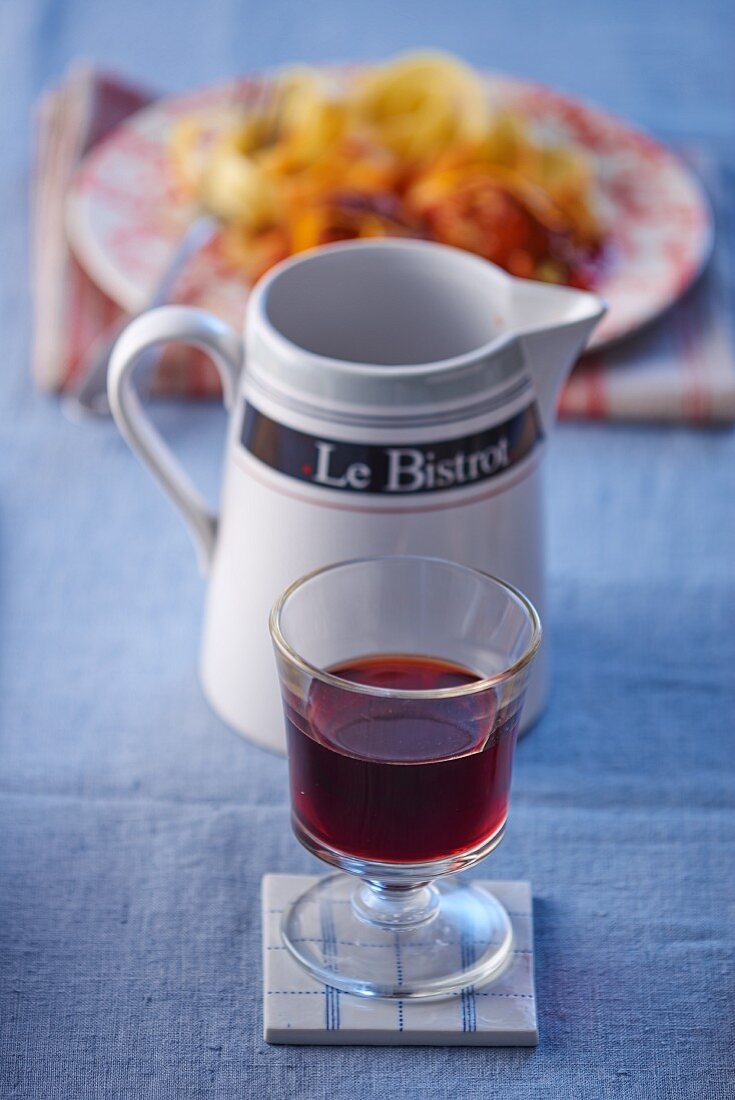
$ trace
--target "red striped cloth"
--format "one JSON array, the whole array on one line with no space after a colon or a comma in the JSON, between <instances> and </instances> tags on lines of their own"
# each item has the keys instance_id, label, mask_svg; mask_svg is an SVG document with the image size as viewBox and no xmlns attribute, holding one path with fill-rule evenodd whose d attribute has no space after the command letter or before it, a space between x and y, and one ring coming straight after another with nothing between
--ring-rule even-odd
<instances>
[{"instance_id":1,"label":"red striped cloth","mask_svg":"<svg viewBox=\"0 0 735 1100\"><path fill-rule=\"evenodd\" d=\"M120 309L95 286L71 253L64 229L64 206L69 183L86 152L122 120L155 96L116 77L79 66L71 71L60 87L44 94L38 109L36 159L32 203L33 227L33 285L35 313L33 375L42 390L62 392L74 385L86 350L100 333L120 316ZM735 353L725 297L724 248L719 248L705 278L661 322L605 352L587 355L575 370L561 397L560 414L565 418L642 421L684 421L702 424L735 420ZM157 391L198 396L211 392L212 372L197 353L175 348L159 365ZM711 165L699 158L697 165L717 203L718 178Z\"/></svg>"},{"instance_id":2,"label":"red striped cloth","mask_svg":"<svg viewBox=\"0 0 735 1100\"><path fill-rule=\"evenodd\" d=\"M728 280L726 241L718 238L710 265L698 283L659 321L604 352L587 354L572 374L560 401L560 415L565 418L636 421L678 421L700 424L735 422L735 343L727 294ZM690 152L689 159L705 182L716 211L723 206L720 176L711 160L700 153Z\"/></svg>"},{"instance_id":3,"label":"red striped cloth","mask_svg":"<svg viewBox=\"0 0 735 1100\"><path fill-rule=\"evenodd\" d=\"M32 199L32 270L34 305L33 375L40 389L62 391L74 385L81 357L96 337L122 315L118 307L94 285L73 255L66 240L64 208L68 186L83 156L120 122L155 97L115 77L81 66L74 68L59 88L45 93L38 106L36 125L36 152Z\"/></svg>"}]
</instances>

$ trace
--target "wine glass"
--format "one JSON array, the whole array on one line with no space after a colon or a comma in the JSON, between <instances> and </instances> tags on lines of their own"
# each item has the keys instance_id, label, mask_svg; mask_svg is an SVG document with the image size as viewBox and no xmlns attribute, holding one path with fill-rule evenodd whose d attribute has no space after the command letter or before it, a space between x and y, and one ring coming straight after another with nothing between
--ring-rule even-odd
<instances>
[{"instance_id":1,"label":"wine glass","mask_svg":"<svg viewBox=\"0 0 735 1100\"><path fill-rule=\"evenodd\" d=\"M439 559L412 555L357 559L317 570L291 584L275 603L269 620L285 710L293 829L303 847L341 871L321 879L297 899L283 917L283 943L304 968L325 984L353 994L403 999L444 996L497 975L510 957L513 930L507 912L490 892L476 883L445 879L485 858L501 840L507 815L512 761L529 668L542 638L539 617L529 600L512 586L479 571Z\"/></svg>"}]
</instances>

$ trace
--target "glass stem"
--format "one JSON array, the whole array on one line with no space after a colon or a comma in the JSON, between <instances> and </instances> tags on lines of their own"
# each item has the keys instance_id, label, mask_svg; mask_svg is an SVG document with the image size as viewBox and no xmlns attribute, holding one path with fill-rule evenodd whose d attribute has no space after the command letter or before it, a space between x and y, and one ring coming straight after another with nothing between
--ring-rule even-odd
<instances>
[{"instance_id":1,"label":"glass stem","mask_svg":"<svg viewBox=\"0 0 735 1100\"><path fill-rule=\"evenodd\" d=\"M352 903L353 912L362 920L370 924L397 930L416 926L432 919L438 910L439 902L437 891L431 882L422 882L405 885L399 885L371 880L360 881L353 894Z\"/></svg>"}]
</instances>

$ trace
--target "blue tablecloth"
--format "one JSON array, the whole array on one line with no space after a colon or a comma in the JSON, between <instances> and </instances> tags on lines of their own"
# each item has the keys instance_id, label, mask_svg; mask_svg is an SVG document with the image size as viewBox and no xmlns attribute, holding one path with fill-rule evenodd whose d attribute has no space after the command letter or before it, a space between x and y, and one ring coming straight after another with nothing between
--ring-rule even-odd
<instances>
[{"instance_id":1,"label":"blue tablecloth","mask_svg":"<svg viewBox=\"0 0 735 1100\"><path fill-rule=\"evenodd\" d=\"M39 89L79 53L172 89L283 60L378 56L420 42L461 50L474 62L534 76L591 97L668 137L704 140L731 173L735 165L734 6L723 2L628 0L593 5L422 0L251 4L236 0L132 0L114 5L80 0L6 0L0 11L3 260L0 277L3 365L0 374L0 792L0 1095L16 1097L391 1097L694 1097L721 1100L734 1096L733 1003L735 616L735 438L730 432L564 425L552 441L548 482L551 606L548 625L555 649L554 691L545 718L519 748L509 833L483 873L534 881L541 1040L538 1050L270 1048L261 1041L259 880L265 870L300 871L316 866L289 834L284 761L246 744L211 715L195 679L202 588L184 531L109 423L74 426L29 385L25 197L29 153L28 110ZM182 456L215 494L224 426L220 410L170 405L160 418Z\"/></svg>"}]
</instances>

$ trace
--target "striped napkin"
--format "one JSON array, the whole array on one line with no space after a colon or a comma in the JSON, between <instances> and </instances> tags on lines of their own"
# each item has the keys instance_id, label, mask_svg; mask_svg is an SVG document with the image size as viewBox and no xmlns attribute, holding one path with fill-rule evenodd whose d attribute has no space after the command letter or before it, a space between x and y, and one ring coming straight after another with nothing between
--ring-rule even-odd
<instances>
[{"instance_id":1,"label":"striped napkin","mask_svg":"<svg viewBox=\"0 0 735 1100\"><path fill-rule=\"evenodd\" d=\"M681 421L698 424L735 422L735 345L727 295L729 286L726 247L723 234L716 236L714 254L706 272L680 302L659 321L605 351L587 354L576 368L562 394L559 411L563 418L633 421ZM705 184L716 212L723 208L722 179L714 161L701 151L687 150L687 158Z\"/></svg>"},{"instance_id":2,"label":"striped napkin","mask_svg":"<svg viewBox=\"0 0 735 1100\"><path fill-rule=\"evenodd\" d=\"M60 87L44 94L38 109L36 161L32 195L34 328L33 375L39 389L63 393L76 383L86 351L100 334L119 319L121 311L87 276L69 249L64 227L64 204L69 184L83 155L125 117L154 98L151 93L88 67L73 68ZM561 398L560 415L566 418L606 420L690 422L700 424L735 421L735 351L725 298L724 248L720 245L704 279L657 324L610 350L585 356L574 372ZM198 397L215 391L196 354L177 348L161 362L154 390ZM719 180L715 166L698 156L695 162L718 208Z\"/></svg>"},{"instance_id":3,"label":"striped napkin","mask_svg":"<svg viewBox=\"0 0 735 1100\"><path fill-rule=\"evenodd\" d=\"M98 336L119 320L123 312L95 286L70 251L65 232L65 205L68 186L83 156L119 123L153 99L151 94L109 74L98 73L88 66L74 66L59 88L44 93L37 108L35 161L31 201L32 233L32 289L34 301L34 324L32 366L34 379L41 390L62 392L74 386L82 357Z\"/></svg>"}]
</instances>

